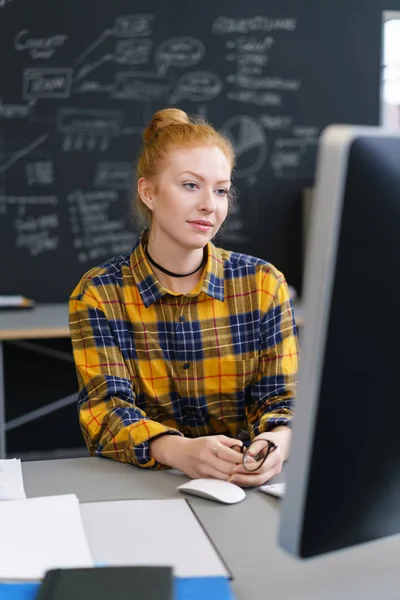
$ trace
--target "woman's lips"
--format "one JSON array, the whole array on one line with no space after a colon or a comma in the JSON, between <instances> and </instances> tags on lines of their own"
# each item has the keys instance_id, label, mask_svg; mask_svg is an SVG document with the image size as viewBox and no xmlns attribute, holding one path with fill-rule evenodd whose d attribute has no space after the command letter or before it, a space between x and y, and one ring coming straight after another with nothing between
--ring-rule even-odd
<instances>
[{"instance_id":1,"label":"woman's lips","mask_svg":"<svg viewBox=\"0 0 400 600\"><path fill-rule=\"evenodd\" d=\"M204 222L197 221L193 221L188 223L197 229L203 231L208 231L212 226L211 224Z\"/></svg>"}]
</instances>

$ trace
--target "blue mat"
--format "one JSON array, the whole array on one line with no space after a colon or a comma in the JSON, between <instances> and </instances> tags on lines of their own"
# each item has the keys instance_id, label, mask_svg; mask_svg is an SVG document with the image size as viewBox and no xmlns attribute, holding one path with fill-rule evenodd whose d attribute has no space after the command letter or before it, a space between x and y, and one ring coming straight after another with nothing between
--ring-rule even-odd
<instances>
[{"instance_id":1,"label":"blue mat","mask_svg":"<svg viewBox=\"0 0 400 600\"><path fill-rule=\"evenodd\" d=\"M222 577L211 577L209 578L175 578L175 600L203 600L207 597L207 600L234 600L229 581ZM27 583L5 584L0 584L0 600L36 600L37 593L40 585L39 583Z\"/></svg>"}]
</instances>

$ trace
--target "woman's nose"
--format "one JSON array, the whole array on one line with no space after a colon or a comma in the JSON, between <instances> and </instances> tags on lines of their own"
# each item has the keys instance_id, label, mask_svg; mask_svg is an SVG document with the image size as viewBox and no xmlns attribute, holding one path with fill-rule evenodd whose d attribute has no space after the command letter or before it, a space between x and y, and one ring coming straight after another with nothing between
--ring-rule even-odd
<instances>
[{"instance_id":1,"label":"woman's nose","mask_svg":"<svg viewBox=\"0 0 400 600\"><path fill-rule=\"evenodd\" d=\"M216 207L216 201L215 196L213 191L209 192L207 190L202 198L202 208L210 212L214 212Z\"/></svg>"}]
</instances>

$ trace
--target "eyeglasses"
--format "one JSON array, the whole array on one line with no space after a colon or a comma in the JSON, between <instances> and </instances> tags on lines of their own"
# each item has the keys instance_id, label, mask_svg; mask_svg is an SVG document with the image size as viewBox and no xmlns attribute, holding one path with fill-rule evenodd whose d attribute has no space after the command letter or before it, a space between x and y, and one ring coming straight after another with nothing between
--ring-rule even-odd
<instances>
[{"instance_id":1,"label":"eyeglasses","mask_svg":"<svg viewBox=\"0 0 400 600\"><path fill-rule=\"evenodd\" d=\"M246 447L245 445L237 445L230 447L234 450L244 454L243 465L246 470L250 472L256 471L262 467L269 455L277 449L277 445L273 442L269 440L255 440Z\"/></svg>"}]
</instances>

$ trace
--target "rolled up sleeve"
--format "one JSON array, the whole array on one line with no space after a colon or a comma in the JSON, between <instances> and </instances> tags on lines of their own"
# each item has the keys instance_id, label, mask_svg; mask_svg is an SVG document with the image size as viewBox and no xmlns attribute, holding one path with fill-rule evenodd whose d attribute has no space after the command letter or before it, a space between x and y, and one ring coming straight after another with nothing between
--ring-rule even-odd
<instances>
[{"instance_id":1,"label":"rolled up sleeve","mask_svg":"<svg viewBox=\"0 0 400 600\"><path fill-rule=\"evenodd\" d=\"M251 400L247 407L247 418L251 438L282 425L290 426L293 414L293 406L296 390L298 370L298 339L292 304L290 298L288 288L282 275L278 281L277 289L268 309L261 319L261 342L258 373L257 378L250 390Z\"/></svg>"},{"instance_id":2,"label":"rolled up sleeve","mask_svg":"<svg viewBox=\"0 0 400 600\"><path fill-rule=\"evenodd\" d=\"M79 295L72 295L69 306L71 339L79 386L78 406L80 426L87 446L91 455L107 457L118 461L131 463L140 467L159 469L164 467L151 458L149 451L149 444L152 439L164 434L173 434L182 435L179 431L149 419L146 415L136 404L136 398L132 383L132 375L129 371L106 317L100 306L96 306L93 298L88 299Z\"/></svg>"}]
</instances>

